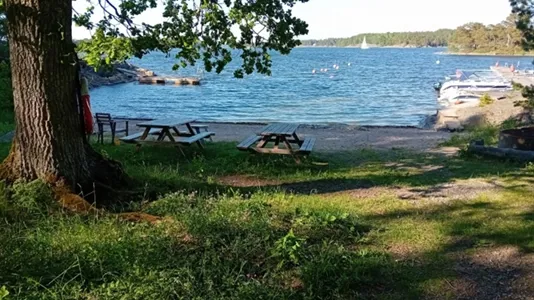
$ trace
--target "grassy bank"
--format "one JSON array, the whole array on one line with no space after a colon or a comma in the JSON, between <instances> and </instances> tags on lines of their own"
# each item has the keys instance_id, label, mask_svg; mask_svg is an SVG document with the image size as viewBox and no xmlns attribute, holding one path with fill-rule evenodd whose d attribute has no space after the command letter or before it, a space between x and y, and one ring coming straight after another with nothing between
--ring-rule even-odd
<instances>
[{"instance_id":1,"label":"grassy bank","mask_svg":"<svg viewBox=\"0 0 534 300\"><path fill-rule=\"evenodd\" d=\"M484 140L485 144L488 145L494 146L498 144L500 131L509 129L518 128L520 127L517 121L512 119L506 121L501 124L487 124L476 126L466 127L465 131L458 133L454 134L451 139L443 143L442 142L442 146L465 147L473 140Z\"/></svg>"},{"instance_id":2,"label":"grassy bank","mask_svg":"<svg viewBox=\"0 0 534 300\"><path fill-rule=\"evenodd\" d=\"M401 151L379 152L364 150L316 155L299 166L290 159L237 152L233 143L211 143L203 154L187 152L188 159L182 158L175 149L143 147L139 153L129 146L97 146L99 151L123 162L127 171L137 182L135 200L146 200L142 204L135 202L118 210L139 210L164 218L159 224L133 223L118 220L113 215L81 216L59 213L52 203L46 208L35 206L33 199L38 198L45 202L50 196L41 184L18 185L13 188L10 200L0 200L0 296L2 284L12 299L352 299L360 298L401 299L469 297L470 290L461 290L467 281L478 283L472 292L492 300L503 287L497 283L512 286L512 277L497 270L488 276L482 272L491 266L491 259L474 262L483 251L508 247L523 253L534 251L534 222L529 181L534 174L533 167L465 157L448 158L433 154L419 154ZM0 144L0 158L7 154L8 144Z\"/></svg>"}]
</instances>

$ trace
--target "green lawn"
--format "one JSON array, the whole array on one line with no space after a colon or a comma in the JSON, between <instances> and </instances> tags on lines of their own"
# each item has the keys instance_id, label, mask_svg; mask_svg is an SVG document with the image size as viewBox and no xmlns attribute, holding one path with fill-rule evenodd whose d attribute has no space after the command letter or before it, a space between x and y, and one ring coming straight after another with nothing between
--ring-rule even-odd
<instances>
[{"instance_id":1,"label":"green lawn","mask_svg":"<svg viewBox=\"0 0 534 300\"><path fill-rule=\"evenodd\" d=\"M40 207L32 200L38 198L45 202L50 196L40 183L12 187L10 200L0 200L0 297L2 284L13 299L381 299L456 298L463 293L462 284L473 281L491 299L495 294L491 276L478 276L484 262L475 261L476 255L487 249L514 248L521 256L534 252L534 207L531 194L534 177L534 167L464 156L449 158L434 154L423 154L400 151L379 152L368 150L334 153L317 153L299 166L290 158L254 155L237 151L232 143L209 144L203 153L186 152L188 159L183 158L175 149L144 147L138 152L131 146L96 146L104 155L120 160L136 182L131 188L133 202L114 210L138 210L164 218L160 224L132 223L118 220L114 215L83 216L61 213L52 205ZM512 286L512 282L497 270L498 282ZM0 143L0 158L5 156L10 145ZM458 266L468 270L459 273Z\"/></svg>"}]
</instances>

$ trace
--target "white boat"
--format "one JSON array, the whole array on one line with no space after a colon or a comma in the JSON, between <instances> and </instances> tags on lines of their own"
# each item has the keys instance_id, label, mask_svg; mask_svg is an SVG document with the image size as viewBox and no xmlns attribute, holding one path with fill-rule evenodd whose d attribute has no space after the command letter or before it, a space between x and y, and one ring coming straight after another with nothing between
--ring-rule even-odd
<instances>
[{"instance_id":1,"label":"white boat","mask_svg":"<svg viewBox=\"0 0 534 300\"><path fill-rule=\"evenodd\" d=\"M477 103L479 102L481 97L483 97L479 94L476 94L460 90L460 91L453 93L448 97L440 97L439 101L443 104L448 106L449 105L454 104L473 103Z\"/></svg>"},{"instance_id":2,"label":"white boat","mask_svg":"<svg viewBox=\"0 0 534 300\"><path fill-rule=\"evenodd\" d=\"M439 95L439 101L448 101L448 99L454 96L461 91L474 93L473 92L481 93L479 92L505 91L509 91L513 89L512 83L511 82L492 72L484 71L474 71L470 72L466 71L457 71L456 78L444 82L441 86Z\"/></svg>"},{"instance_id":3,"label":"white boat","mask_svg":"<svg viewBox=\"0 0 534 300\"><path fill-rule=\"evenodd\" d=\"M361 45L361 49L369 49L369 47L366 41L366 37L365 36Z\"/></svg>"}]
</instances>

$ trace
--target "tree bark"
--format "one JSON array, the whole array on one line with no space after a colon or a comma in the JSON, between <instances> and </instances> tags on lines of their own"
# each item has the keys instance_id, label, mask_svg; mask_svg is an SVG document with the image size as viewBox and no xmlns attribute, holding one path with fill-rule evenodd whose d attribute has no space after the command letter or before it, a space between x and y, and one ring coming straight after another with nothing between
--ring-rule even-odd
<instances>
[{"instance_id":1,"label":"tree bark","mask_svg":"<svg viewBox=\"0 0 534 300\"><path fill-rule=\"evenodd\" d=\"M0 176L9 180L22 179L31 180L39 178L62 178L72 187L91 185L100 179L109 180L108 176L121 176L113 181L122 180L123 172L119 165L115 163L110 164L93 150L85 139L80 118L77 91L77 61L71 34L72 14L72 0L5 0L11 61L16 131L10 154L0 167Z\"/></svg>"}]
</instances>

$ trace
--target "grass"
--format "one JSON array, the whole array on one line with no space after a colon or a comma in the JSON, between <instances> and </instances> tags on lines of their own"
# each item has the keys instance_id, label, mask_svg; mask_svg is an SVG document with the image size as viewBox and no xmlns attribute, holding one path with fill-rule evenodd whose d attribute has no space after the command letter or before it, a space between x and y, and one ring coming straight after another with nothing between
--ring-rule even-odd
<instances>
[{"instance_id":1,"label":"grass","mask_svg":"<svg viewBox=\"0 0 534 300\"><path fill-rule=\"evenodd\" d=\"M416 299L425 297L452 298L457 296L451 284L457 277L455 266L467 259L457 253L468 255L482 249L501 246L515 247L525 253L534 251L534 211L531 198L534 167L462 156L453 158L395 150L386 152L363 150L315 155L298 166L289 158L253 155L237 151L232 143L210 143L204 153L187 152L187 160L172 148L144 147L138 152L131 146L95 146L99 152L121 161L136 183L134 189L140 191L138 199L123 210L136 209L162 217L163 221L157 225L120 221L112 215L84 216L60 213L43 184L18 184L6 193L0 186L0 275L0 299L3 285L12 299L254 299ZM479 193L473 197L447 201L431 199L404 200L395 190L440 189L443 185L467 180L491 181L499 190ZM0 158L7 154L9 144L0 144ZM313 164L318 161L328 161L328 166ZM251 182L259 183L260 187L249 186ZM9 199L2 199L2 194L9 194Z\"/></svg>"},{"instance_id":2,"label":"grass","mask_svg":"<svg viewBox=\"0 0 534 300\"><path fill-rule=\"evenodd\" d=\"M490 124L486 124L478 126L471 127L467 127L464 132L454 134L449 140L441 144L443 146L464 147L468 145L471 141L476 140L484 140L486 145L497 145L499 140L499 134L501 130L511 129L519 127L518 121L513 119L505 120L501 125Z\"/></svg>"}]
</instances>

